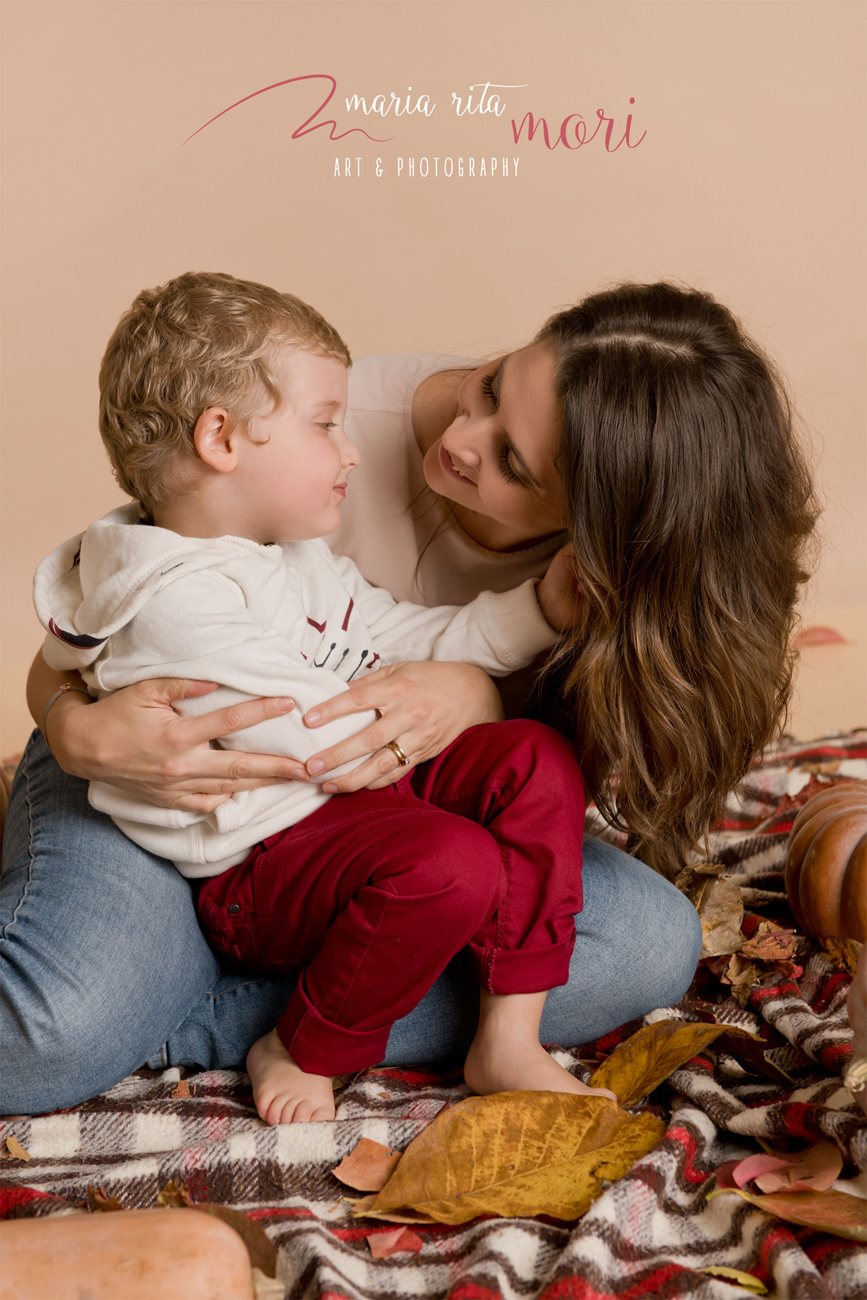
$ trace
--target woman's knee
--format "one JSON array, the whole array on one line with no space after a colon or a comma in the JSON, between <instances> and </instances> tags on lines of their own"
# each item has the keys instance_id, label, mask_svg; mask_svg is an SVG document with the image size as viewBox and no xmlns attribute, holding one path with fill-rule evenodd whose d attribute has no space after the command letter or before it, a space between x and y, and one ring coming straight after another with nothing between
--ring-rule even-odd
<instances>
[{"instance_id":1,"label":"woman's knee","mask_svg":"<svg viewBox=\"0 0 867 1300\"><path fill-rule=\"evenodd\" d=\"M608 843L584 839L584 909L576 919L578 937L575 951L597 968L604 979L616 978L622 990L631 986L648 1006L672 1005L680 999L693 978L701 952L702 932L699 917L689 900L667 880L643 864Z\"/></svg>"},{"instance_id":2,"label":"woman's knee","mask_svg":"<svg viewBox=\"0 0 867 1300\"><path fill-rule=\"evenodd\" d=\"M701 953L703 934L700 919L691 902L669 882L659 878L662 885L668 887L661 895L662 905L654 911L653 920L648 932L649 959L654 963L647 976L655 978L658 994L657 1005L675 1005L686 992L693 980Z\"/></svg>"},{"instance_id":3,"label":"woman's knee","mask_svg":"<svg viewBox=\"0 0 867 1300\"><path fill-rule=\"evenodd\" d=\"M198 929L188 886L170 864L143 852L86 803L86 785L60 772L40 738L28 746L13 791L0 887L0 1041L3 1053L4 1106L19 1110L53 1108L89 1096L141 1065L158 1048L218 973L218 965Z\"/></svg>"}]
</instances>

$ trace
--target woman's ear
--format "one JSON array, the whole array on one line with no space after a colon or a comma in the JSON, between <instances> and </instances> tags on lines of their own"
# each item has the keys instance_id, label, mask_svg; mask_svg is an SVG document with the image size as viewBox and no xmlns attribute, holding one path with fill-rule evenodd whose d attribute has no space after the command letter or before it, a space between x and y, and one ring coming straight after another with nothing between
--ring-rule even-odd
<instances>
[{"instance_id":1,"label":"woman's ear","mask_svg":"<svg viewBox=\"0 0 867 1300\"><path fill-rule=\"evenodd\" d=\"M237 466L237 440L240 435L238 428L225 408L209 407L199 416L194 429L194 444L199 458L206 464L220 473L232 472Z\"/></svg>"}]
</instances>

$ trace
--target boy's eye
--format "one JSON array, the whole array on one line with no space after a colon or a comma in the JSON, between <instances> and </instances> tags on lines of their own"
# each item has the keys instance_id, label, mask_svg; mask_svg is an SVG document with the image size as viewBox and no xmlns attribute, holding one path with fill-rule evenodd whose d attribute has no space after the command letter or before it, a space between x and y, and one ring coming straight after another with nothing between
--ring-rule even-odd
<instances>
[{"instance_id":1,"label":"boy's eye","mask_svg":"<svg viewBox=\"0 0 867 1300\"><path fill-rule=\"evenodd\" d=\"M320 423L320 427L321 427L327 431L336 426L336 422L326 422Z\"/></svg>"}]
</instances>

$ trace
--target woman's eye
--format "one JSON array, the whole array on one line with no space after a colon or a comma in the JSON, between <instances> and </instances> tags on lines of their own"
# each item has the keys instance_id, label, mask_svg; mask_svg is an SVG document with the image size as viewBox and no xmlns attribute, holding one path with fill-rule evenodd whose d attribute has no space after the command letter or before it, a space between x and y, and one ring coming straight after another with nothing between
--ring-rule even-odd
<instances>
[{"instance_id":1,"label":"woman's eye","mask_svg":"<svg viewBox=\"0 0 867 1300\"><path fill-rule=\"evenodd\" d=\"M493 404L496 409L499 405L496 393L494 392L493 383L495 375L484 375L481 381L481 387L483 392Z\"/></svg>"},{"instance_id":2,"label":"woman's eye","mask_svg":"<svg viewBox=\"0 0 867 1300\"><path fill-rule=\"evenodd\" d=\"M336 422L326 422L319 425L327 431L336 426Z\"/></svg>"},{"instance_id":3,"label":"woman's eye","mask_svg":"<svg viewBox=\"0 0 867 1300\"><path fill-rule=\"evenodd\" d=\"M498 450L498 458L500 471L507 482L520 484L522 481L518 475L514 472L510 460L510 449L508 443L502 442Z\"/></svg>"}]
</instances>

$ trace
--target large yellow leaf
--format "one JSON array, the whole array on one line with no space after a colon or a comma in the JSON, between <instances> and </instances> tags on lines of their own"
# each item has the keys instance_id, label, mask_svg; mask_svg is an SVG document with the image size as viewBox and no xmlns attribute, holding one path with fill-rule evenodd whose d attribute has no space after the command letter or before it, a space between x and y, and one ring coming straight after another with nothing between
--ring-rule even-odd
<instances>
[{"instance_id":1,"label":"large yellow leaf","mask_svg":"<svg viewBox=\"0 0 867 1300\"><path fill-rule=\"evenodd\" d=\"M603 1181L615 1181L660 1140L666 1126L653 1115L630 1116L608 1099L560 1093L521 1091L468 1099L441 1114L409 1145L389 1182L361 1212L373 1218L411 1209L442 1223L459 1224L483 1214L517 1217L545 1214L565 1221L579 1217L604 1190Z\"/></svg>"},{"instance_id":2,"label":"large yellow leaf","mask_svg":"<svg viewBox=\"0 0 867 1300\"><path fill-rule=\"evenodd\" d=\"M627 1106L647 1095L682 1065L718 1039L725 1039L720 1045L747 1063L750 1068L768 1074L782 1082L789 1081L786 1075L764 1059L762 1040L744 1030L723 1024L703 1023L687 1023L675 1020L667 1020L643 1027L616 1048L610 1057L593 1073L592 1086L609 1089L614 1092L622 1106Z\"/></svg>"}]
</instances>

